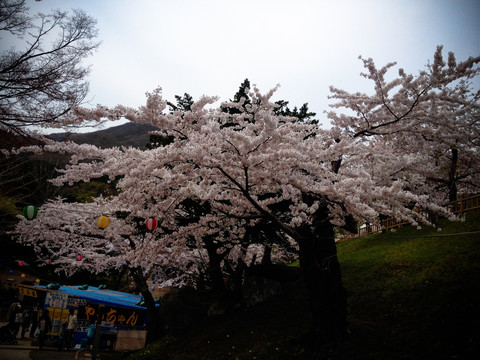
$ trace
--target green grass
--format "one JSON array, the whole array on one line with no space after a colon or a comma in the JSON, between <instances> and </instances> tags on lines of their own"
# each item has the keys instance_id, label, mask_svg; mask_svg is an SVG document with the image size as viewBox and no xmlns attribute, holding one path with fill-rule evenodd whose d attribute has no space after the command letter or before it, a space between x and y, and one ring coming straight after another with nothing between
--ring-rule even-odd
<instances>
[{"instance_id":1,"label":"green grass","mask_svg":"<svg viewBox=\"0 0 480 360\"><path fill-rule=\"evenodd\" d=\"M352 328L359 330L365 341L363 345L371 349L363 358L376 359L425 359L429 358L442 359L468 358L467 354L472 352L480 340L477 324L480 319L480 232L480 212L471 212L465 222L450 223L443 219L439 225L442 231L430 228L418 229L407 226L388 233L375 235L338 244L339 256L344 275L344 285L349 291L349 320Z\"/></svg>"},{"instance_id":2,"label":"green grass","mask_svg":"<svg viewBox=\"0 0 480 360\"><path fill-rule=\"evenodd\" d=\"M418 229L407 226L396 231L346 241L338 244L339 257L342 267L344 284L349 294L349 313L348 317L350 333L343 344L339 359L380 359L385 360L416 359L470 359L480 352L480 232L480 211L468 213L466 222L451 223L443 220L438 224L442 231L431 228ZM264 360L297 359L311 359L311 350L309 346L308 329L310 324L308 306L303 286L300 282L287 294L273 298L266 303L244 310L235 311L227 317L212 319L200 329L194 329L181 335L169 336L139 352L130 355L130 360L160 359L164 360L235 359L260 359Z\"/></svg>"}]
</instances>

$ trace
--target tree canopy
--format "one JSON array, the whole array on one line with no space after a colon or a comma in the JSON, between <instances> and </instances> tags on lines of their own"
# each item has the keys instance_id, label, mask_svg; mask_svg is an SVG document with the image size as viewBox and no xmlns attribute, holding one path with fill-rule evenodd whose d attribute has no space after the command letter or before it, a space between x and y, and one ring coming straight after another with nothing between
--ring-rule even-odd
<instances>
[{"instance_id":1,"label":"tree canopy","mask_svg":"<svg viewBox=\"0 0 480 360\"><path fill-rule=\"evenodd\" d=\"M442 54L443 46L438 46L432 62L416 76L405 73L401 67L398 71L398 76L387 82L388 73L397 63L390 63L378 69L372 59L361 59L367 72L361 75L373 82L374 86L373 96L362 93L349 93L331 86L332 98L338 100L334 108L347 108L347 112L338 114L332 111L328 115L335 127L352 138L368 138L371 146L377 146L377 158L384 156L391 166L400 160L404 165L395 173L391 172L390 176L406 176L421 172L425 181L411 181L411 186L424 187L423 191L443 201L455 201L459 193L465 195L477 192L480 186L478 172L480 162L478 148L480 135L479 108L480 89L478 88L479 66L479 57L471 57L464 61L457 63L454 54L450 52L446 63ZM380 140L374 138L381 134Z\"/></svg>"},{"instance_id":2,"label":"tree canopy","mask_svg":"<svg viewBox=\"0 0 480 360\"><path fill-rule=\"evenodd\" d=\"M119 194L108 199L111 207L127 211L130 217L146 218L154 216L160 219L163 239L191 238L198 242L206 235L222 231L224 241L244 238L246 229L264 219L277 231L301 244L303 226L315 226L315 214L322 213L325 221L337 226L345 225L346 215L371 223L381 214L417 224L418 215L412 208L412 203L442 214L444 197L438 196L431 185L434 175L439 176L446 165L440 158L454 146L461 148L470 158L476 155L478 134L478 94L470 90L470 80L478 75L478 58L470 58L458 64L450 53L448 65L442 61L440 46L434 57L434 62L417 76L407 75L400 69L398 78L386 83L385 75L394 63L377 70L372 59L363 60L367 73L362 75L375 82L375 94L370 96L358 93L352 94L332 87L332 97L339 101L334 107L351 109L357 115L328 113L334 127L329 130L320 129L315 122L299 122L297 117L281 115L282 104L270 101L277 88L263 95L256 87L251 90L243 83L234 101L222 103L217 110L209 107L217 101L216 97L203 97L194 103L189 95L177 98L178 107L162 99L160 88L148 94L146 105L136 110L120 106L114 109L99 107L93 110L81 109L76 113L77 121L124 116L133 122L149 122L158 127L157 134L173 140L167 144L144 151L131 148L100 149L92 146L69 143L51 143L36 150L72 152L71 164L55 182L59 185L105 176L118 180ZM190 215L185 203L191 199L209 206L209 211L195 216L196 221L179 227L179 217ZM470 163L468 180L462 192L472 191L479 183ZM230 243L232 255L236 245Z\"/></svg>"},{"instance_id":3,"label":"tree canopy","mask_svg":"<svg viewBox=\"0 0 480 360\"><path fill-rule=\"evenodd\" d=\"M0 57L0 130L13 132L15 134L25 134L25 128L32 126L66 126L60 119L75 107L81 105L88 92L88 83L86 79L89 70L84 61L100 44L94 40L97 36L96 21L82 10L73 10L71 14L60 11L53 11L48 14L29 15L25 0L2 0L0 4L0 36L5 43L13 44L10 48L3 48Z\"/></svg>"}]
</instances>

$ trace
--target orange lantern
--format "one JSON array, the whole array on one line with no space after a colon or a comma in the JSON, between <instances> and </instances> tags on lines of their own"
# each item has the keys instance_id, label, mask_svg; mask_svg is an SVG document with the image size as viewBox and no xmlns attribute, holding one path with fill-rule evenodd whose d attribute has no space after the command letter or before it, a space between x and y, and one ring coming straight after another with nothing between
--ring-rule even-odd
<instances>
[{"instance_id":1,"label":"orange lantern","mask_svg":"<svg viewBox=\"0 0 480 360\"><path fill-rule=\"evenodd\" d=\"M99 228L106 229L110 224L110 218L106 216L99 216L97 220L97 225Z\"/></svg>"}]
</instances>

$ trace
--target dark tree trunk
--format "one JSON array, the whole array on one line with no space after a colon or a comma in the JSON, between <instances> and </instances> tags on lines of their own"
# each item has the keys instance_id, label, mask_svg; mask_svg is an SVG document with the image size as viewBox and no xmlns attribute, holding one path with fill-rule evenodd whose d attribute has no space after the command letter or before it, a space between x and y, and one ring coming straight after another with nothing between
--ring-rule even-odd
<instances>
[{"instance_id":1,"label":"dark tree trunk","mask_svg":"<svg viewBox=\"0 0 480 360\"><path fill-rule=\"evenodd\" d=\"M134 268L130 269L130 273L134 281L136 286L140 291L143 297L148 313L148 329L146 342L149 343L160 338L165 334L165 330L163 321L157 308L152 294L149 289L141 268Z\"/></svg>"},{"instance_id":2,"label":"dark tree trunk","mask_svg":"<svg viewBox=\"0 0 480 360\"><path fill-rule=\"evenodd\" d=\"M333 227L329 220L326 208L317 214L317 218L312 227L301 229L302 239L299 243L300 247L300 267L307 287L312 314L313 326L314 344L316 351L315 359L327 358L335 351L346 332L346 321L347 307L346 292L342 284L340 265L338 261Z\"/></svg>"},{"instance_id":3,"label":"dark tree trunk","mask_svg":"<svg viewBox=\"0 0 480 360\"><path fill-rule=\"evenodd\" d=\"M272 251L272 247L270 244L266 244L264 248L264 253L262 257L261 264L264 265L270 265L272 264L271 257Z\"/></svg>"},{"instance_id":4,"label":"dark tree trunk","mask_svg":"<svg viewBox=\"0 0 480 360\"><path fill-rule=\"evenodd\" d=\"M219 247L212 238L206 236L203 240L205 247L207 251L209 260L207 269L211 284L214 291L225 292L226 288L221 268L221 262L223 259L223 255L217 253L218 247Z\"/></svg>"},{"instance_id":5,"label":"dark tree trunk","mask_svg":"<svg viewBox=\"0 0 480 360\"><path fill-rule=\"evenodd\" d=\"M120 271L120 272L117 273L117 276L114 276L115 280L115 290L119 290L121 285L122 280L124 276L128 269L128 267L124 266L123 266Z\"/></svg>"}]
</instances>

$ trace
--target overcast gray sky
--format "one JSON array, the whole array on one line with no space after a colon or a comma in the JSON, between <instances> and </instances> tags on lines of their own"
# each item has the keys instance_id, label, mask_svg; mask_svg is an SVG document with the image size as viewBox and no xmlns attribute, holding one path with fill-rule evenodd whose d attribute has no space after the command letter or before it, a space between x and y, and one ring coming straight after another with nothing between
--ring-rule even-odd
<instances>
[{"instance_id":1,"label":"overcast gray sky","mask_svg":"<svg viewBox=\"0 0 480 360\"><path fill-rule=\"evenodd\" d=\"M98 20L100 48L89 60L92 70L89 79L91 104L138 106L144 103L145 93L161 85L165 97L170 100L187 92L196 99L202 95L218 95L223 101L232 98L242 81L247 78L265 93L277 84L282 85L273 100L287 100L293 107L308 102L310 110L315 111L319 120L329 126L323 111L328 109L329 86L333 85L349 91L370 91L369 83L358 75L363 69L358 56L373 58L378 66L394 61L407 72L418 73L432 58L437 45L444 45L444 56L450 51L456 53L457 61L480 54L480 0L269 0L52 0L28 1L32 11L56 8L64 9L81 8Z\"/></svg>"}]
</instances>

